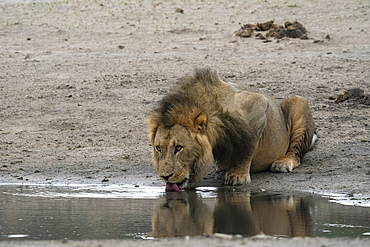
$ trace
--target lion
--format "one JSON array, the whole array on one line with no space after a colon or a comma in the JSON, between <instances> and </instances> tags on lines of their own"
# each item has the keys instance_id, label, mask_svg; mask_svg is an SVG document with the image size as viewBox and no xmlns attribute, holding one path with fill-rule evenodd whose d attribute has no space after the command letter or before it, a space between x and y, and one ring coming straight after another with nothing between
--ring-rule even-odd
<instances>
[{"instance_id":1,"label":"lion","mask_svg":"<svg viewBox=\"0 0 370 247\"><path fill-rule=\"evenodd\" d=\"M250 173L267 170L274 172L289 172L299 165L304 155L311 147L316 138L314 138L315 127L312 115L307 101L302 96L292 96L280 102L276 101L256 92L237 89L232 85L224 81L212 69L196 69L194 74L184 77L176 87L159 102L159 106L148 115L148 127L149 137L152 147L152 158L154 167L160 178L166 183L166 191L180 191L184 188L194 188L197 182L207 174L215 163L219 169L226 172L225 182L229 185L243 185L251 182Z\"/></svg>"}]
</instances>

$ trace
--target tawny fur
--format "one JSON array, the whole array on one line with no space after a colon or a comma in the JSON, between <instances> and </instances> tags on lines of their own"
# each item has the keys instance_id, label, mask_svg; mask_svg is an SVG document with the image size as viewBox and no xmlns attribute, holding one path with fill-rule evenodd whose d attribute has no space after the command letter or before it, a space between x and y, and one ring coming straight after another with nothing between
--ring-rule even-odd
<instances>
[{"instance_id":1,"label":"tawny fur","mask_svg":"<svg viewBox=\"0 0 370 247\"><path fill-rule=\"evenodd\" d=\"M280 103L254 92L246 91L239 91L221 80L216 73L206 69L197 69L194 75L183 78L174 90L160 101L160 105L152 111L148 118L149 136L153 149L152 157L154 166L158 174L165 182L194 185L207 174L214 162L218 165L221 170L226 170L226 183L233 185L238 185L250 182L250 172L269 169L272 171L287 172L298 166L305 153L310 149L315 127L309 107L305 99L299 96L292 96Z\"/></svg>"}]
</instances>

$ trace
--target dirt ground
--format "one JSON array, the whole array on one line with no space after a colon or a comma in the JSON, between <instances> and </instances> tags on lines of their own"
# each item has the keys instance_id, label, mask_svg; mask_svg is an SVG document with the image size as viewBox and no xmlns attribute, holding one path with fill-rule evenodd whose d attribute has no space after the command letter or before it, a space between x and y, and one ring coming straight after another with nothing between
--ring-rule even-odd
<instances>
[{"instance_id":1,"label":"dirt ground","mask_svg":"<svg viewBox=\"0 0 370 247\"><path fill-rule=\"evenodd\" d=\"M370 81L370 3L365 1L329 0L305 0L197 1L137 1L89 0L37 1L5 0L0 3L0 183L102 183L164 186L154 173L151 163L151 149L146 130L146 115L182 76L193 72L195 67L210 67L226 80L279 99L295 94L306 97L311 106L319 138L315 148L305 156L302 165L289 174L259 173L252 175L251 189L320 191L341 192L353 195L370 195L370 161L369 106L356 99L335 103L335 99L347 89L360 88L369 95ZM282 26L287 21L298 21L306 28L308 39L284 38L278 40L274 38L262 39L258 35L249 38L234 36L242 25L249 23L263 23L271 20ZM199 185L210 186L223 186L223 177L215 170ZM330 246L334 240L323 240L322 244Z\"/></svg>"}]
</instances>

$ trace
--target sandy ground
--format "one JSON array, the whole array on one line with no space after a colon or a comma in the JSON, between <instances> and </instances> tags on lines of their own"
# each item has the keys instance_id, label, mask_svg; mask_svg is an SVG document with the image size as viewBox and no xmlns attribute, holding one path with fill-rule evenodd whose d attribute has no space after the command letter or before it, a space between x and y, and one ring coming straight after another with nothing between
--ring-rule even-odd
<instances>
[{"instance_id":1,"label":"sandy ground","mask_svg":"<svg viewBox=\"0 0 370 247\"><path fill-rule=\"evenodd\" d=\"M305 156L302 165L289 174L276 174L265 172L252 175L251 189L325 191L347 193L351 195L370 195L370 161L369 106L353 99L337 104L333 100L347 89L359 87L369 94L370 80L370 3L365 1L330 0L292 1L275 0L227 1L160 1L65 0L61 1L10 4L18 1L0 1L0 183L99 183L153 185L163 185L154 173L150 159L151 148L146 132L146 115L182 76L191 73L195 67L212 67L224 80L253 89L279 99L295 94L306 97L312 109L319 138L316 147ZM236 37L235 32L244 24L273 20L278 24L298 20L308 31L308 40L288 38L267 42L256 37L246 38ZM223 177L213 170L201 186L222 186ZM324 239L325 245L330 246L332 242ZM209 241L202 238L198 244ZM293 244L294 240L284 240Z\"/></svg>"}]
</instances>

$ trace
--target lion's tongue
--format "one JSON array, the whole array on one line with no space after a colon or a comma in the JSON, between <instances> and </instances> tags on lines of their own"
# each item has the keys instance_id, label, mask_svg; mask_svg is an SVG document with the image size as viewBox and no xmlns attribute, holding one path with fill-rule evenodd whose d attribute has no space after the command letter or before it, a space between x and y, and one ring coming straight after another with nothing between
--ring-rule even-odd
<instances>
[{"instance_id":1,"label":"lion's tongue","mask_svg":"<svg viewBox=\"0 0 370 247\"><path fill-rule=\"evenodd\" d=\"M176 183L168 183L167 181L166 186L165 192L166 191L182 191L177 185Z\"/></svg>"}]
</instances>

